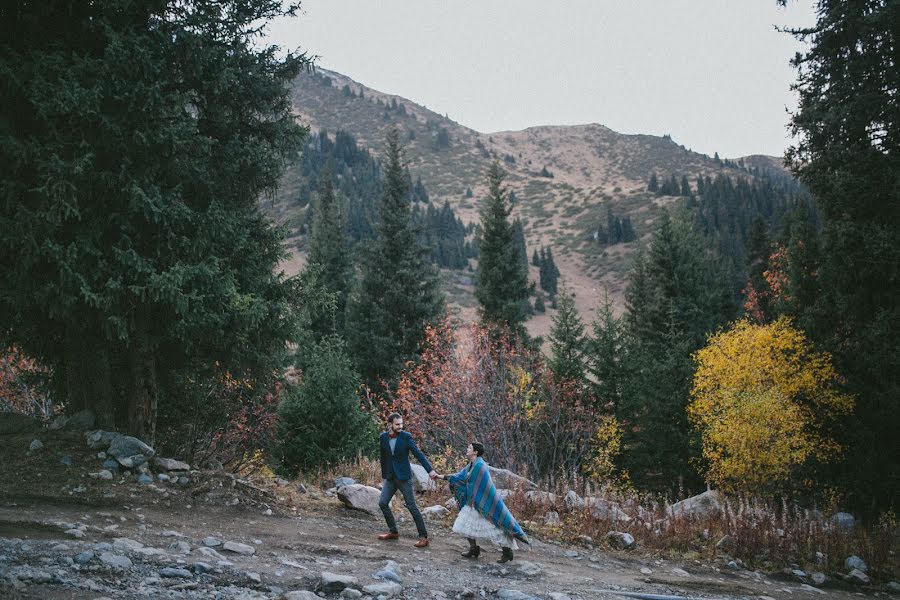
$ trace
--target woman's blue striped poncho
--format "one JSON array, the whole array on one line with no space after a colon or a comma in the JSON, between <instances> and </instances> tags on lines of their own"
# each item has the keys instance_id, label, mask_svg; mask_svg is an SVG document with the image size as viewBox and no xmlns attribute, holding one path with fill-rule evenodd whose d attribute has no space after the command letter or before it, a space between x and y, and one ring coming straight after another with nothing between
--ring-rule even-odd
<instances>
[{"instance_id":1,"label":"woman's blue striped poncho","mask_svg":"<svg viewBox=\"0 0 900 600\"><path fill-rule=\"evenodd\" d=\"M472 464L447 478L454 490L460 509L468 503L483 516L500 529L525 543L529 543L526 535L504 503L491 479L486 462L479 456Z\"/></svg>"}]
</instances>

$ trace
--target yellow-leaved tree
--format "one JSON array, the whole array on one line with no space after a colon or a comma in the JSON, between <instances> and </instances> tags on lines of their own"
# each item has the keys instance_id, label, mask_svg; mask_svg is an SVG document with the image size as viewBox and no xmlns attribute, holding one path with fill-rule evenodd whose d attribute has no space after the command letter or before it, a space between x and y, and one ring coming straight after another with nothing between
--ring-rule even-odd
<instances>
[{"instance_id":1,"label":"yellow-leaved tree","mask_svg":"<svg viewBox=\"0 0 900 600\"><path fill-rule=\"evenodd\" d=\"M848 414L853 410L854 400L837 388L838 376L829 354L815 351L803 332L795 328L788 318L781 318L772 323L761 325L745 320L738 321L729 330L710 336L707 346L695 353L696 367L688 410L689 418L702 436L703 473L710 483L726 491L771 494L797 485L792 479L799 467L811 460L827 462L839 456L842 448L827 434L826 426L837 417Z\"/></svg>"}]
</instances>

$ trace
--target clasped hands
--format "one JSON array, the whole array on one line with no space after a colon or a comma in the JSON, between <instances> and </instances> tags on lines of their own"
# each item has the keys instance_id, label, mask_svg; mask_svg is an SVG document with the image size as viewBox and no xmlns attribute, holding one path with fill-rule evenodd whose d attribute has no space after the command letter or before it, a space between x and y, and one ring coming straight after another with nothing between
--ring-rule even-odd
<instances>
[{"instance_id":1,"label":"clasped hands","mask_svg":"<svg viewBox=\"0 0 900 600\"><path fill-rule=\"evenodd\" d=\"M433 480L439 479L443 479L446 477L444 476L439 474L434 470L432 470L429 474L430 478Z\"/></svg>"}]
</instances>

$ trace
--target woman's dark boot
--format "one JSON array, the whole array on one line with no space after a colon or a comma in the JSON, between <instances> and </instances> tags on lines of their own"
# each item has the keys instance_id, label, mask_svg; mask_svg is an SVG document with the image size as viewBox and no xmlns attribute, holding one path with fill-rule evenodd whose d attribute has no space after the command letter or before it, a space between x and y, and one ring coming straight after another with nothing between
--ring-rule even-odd
<instances>
[{"instance_id":1,"label":"woman's dark boot","mask_svg":"<svg viewBox=\"0 0 900 600\"><path fill-rule=\"evenodd\" d=\"M462 557L476 559L479 557L481 548L477 544L476 540L468 537L469 544L470 546L468 552L462 553Z\"/></svg>"},{"instance_id":2,"label":"woman's dark boot","mask_svg":"<svg viewBox=\"0 0 900 600\"><path fill-rule=\"evenodd\" d=\"M513 553L511 548L507 547L502 547L502 555L498 562L499 563L505 563L513 560Z\"/></svg>"}]
</instances>

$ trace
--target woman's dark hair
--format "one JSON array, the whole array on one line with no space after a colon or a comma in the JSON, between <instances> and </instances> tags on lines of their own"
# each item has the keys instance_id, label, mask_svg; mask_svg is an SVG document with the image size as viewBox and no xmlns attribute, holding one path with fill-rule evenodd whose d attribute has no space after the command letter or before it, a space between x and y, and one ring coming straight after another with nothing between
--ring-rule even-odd
<instances>
[{"instance_id":1,"label":"woman's dark hair","mask_svg":"<svg viewBox=\"0 0 900 600\"><path fill-rule=\"evenodd\" d=\"M476 453L478 457L482 457L484 453L484 445L477 441L472 441L471 445L473 449Z\"/></svg>"}]
</instances>

